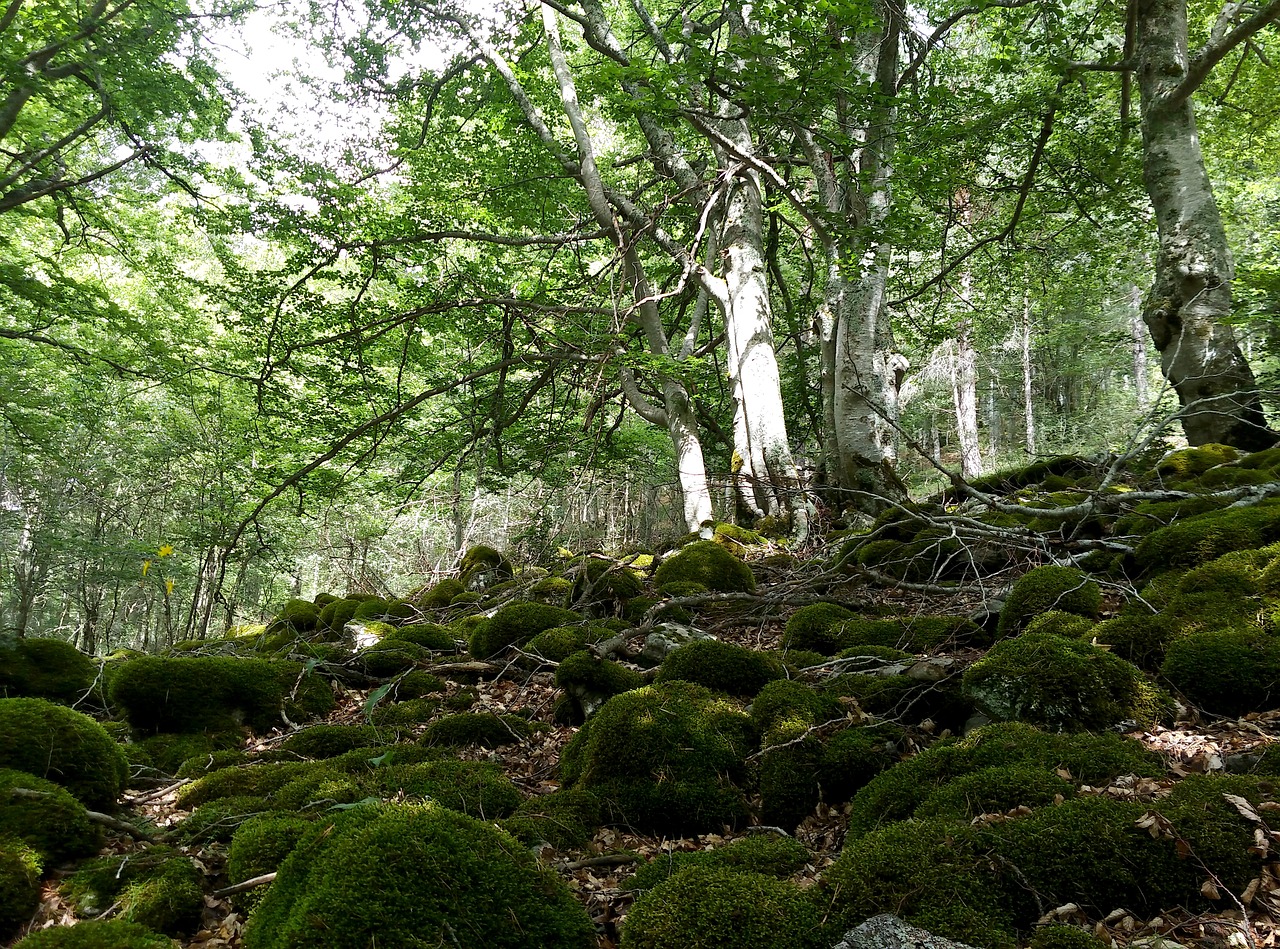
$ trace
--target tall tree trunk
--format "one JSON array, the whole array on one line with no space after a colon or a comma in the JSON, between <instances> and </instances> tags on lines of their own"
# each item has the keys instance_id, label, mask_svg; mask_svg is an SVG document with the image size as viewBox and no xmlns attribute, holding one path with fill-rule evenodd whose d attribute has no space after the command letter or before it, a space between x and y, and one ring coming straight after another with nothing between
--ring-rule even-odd
<instances>
[{"instance_id":1,"label":"tall tree trunk","mask_svg":"<svg viewBox=\"0 0 1280 949\"><path fill-rule=\"evenodd\" d=\"M1028 455L1036 455L1037 445L1033 392L1032 331L1031 309L1029 295L1024 293L1024 304L1022 324L1020 328L1020 346L1022 377L1022 390L1025 425L1025 448Z\"/></svg>"},{"instance_id":2,"label":"tall tree trunk","mask_svg":"<svg viewBox=\"0 0 1280 949\"><path fill-rule=\"evenodd\" d=\"M1162 372L1179 396L1185 435L1192 446L1218 441L1249 451L1272 446L1278 437L1267 427L1254 377L1226 320L1231 316L1234 264L1201 151L1192 96L1198 81L1191 73L1185 0L1135 0L1135 66L1141 98L1144 181L1155 211L1159 241L1154 283L1142 314L1161 357Z\"/></svg>"},{"instance_id":3,"label":"tall tree trunk","mask_svg":"<svg viewBox=\"0 0 1280 949\"><path fill-rule=\"evenodd\" d=\"M980 450L978 429L976 352L973 348L970 336L970 322L966 316L961 322L958 335L954 342L952 385L957 435L961 459L961 473L964 478L982 476L984 469Z\"/></svg>"},{"instance_id":4,"label":"tall tree trunk","mask_svg":"<svg viewBox=\"0 0 1280 949\"><path fill-rule=\"evenodd\" d=\"M1132 285L1126 295L1126 303L1130 311L1129 326L1131 339L1132 367L1136 405L1139 413L1145 414L1150 405L1148 377L1147 332L1143 321L1142 308L1142 294L1138 287Z\"/></svg>"}]
</instances>

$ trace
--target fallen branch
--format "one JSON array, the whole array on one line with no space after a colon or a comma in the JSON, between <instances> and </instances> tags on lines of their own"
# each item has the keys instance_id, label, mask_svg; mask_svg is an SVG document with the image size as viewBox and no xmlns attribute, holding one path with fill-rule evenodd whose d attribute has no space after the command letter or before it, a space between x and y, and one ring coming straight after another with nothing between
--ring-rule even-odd
<instances>
[{"instance_id":1,"label":"fallen branch","mask_svg":"<svg viewBox=\"0 0 1280 949\"><path fill-rule=\"evenodd\" d=\"M127 834L137 840L145 842L153 842L155 837L127 822L103 813L86 809L85 814L90 821ZM51 793L27 788L15 787L10 789L10 794L15 797L36 798L47 798L52 797Z\"/></svg>"},{"instance_id":2,"label":"fallen branch","mask_svg":"<svg viewBox=\"0 0 1280 949\"><path fill-rule=\"evenodd\" d=\"M271 883L277 876L276 872L270 872L215 891L213 895L217 897L222 897L232 895L262 886Z\"/></svg>"},{"instance_id":3,"label":"fallen branch","mask_svg":"<svg viewBox=\"0 0 1280 949\"><path fill-rule=\"evenodd\" d=\"M560 869L572 871L582 869L605 866L621 866L633 864L639 862L640 858L634 854L618 853L620 854L608 854L565 863L559 865Z\"/></svg>"}]
</instances>

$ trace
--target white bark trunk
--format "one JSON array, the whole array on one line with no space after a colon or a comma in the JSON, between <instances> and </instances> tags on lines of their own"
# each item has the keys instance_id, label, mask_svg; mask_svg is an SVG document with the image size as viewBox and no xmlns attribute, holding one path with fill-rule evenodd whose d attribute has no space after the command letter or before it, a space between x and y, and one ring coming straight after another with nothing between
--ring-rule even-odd
<instances>
[{"instance_id":1,"label":"white bark trunk","mask_svg":"<svg viewBox=\"0 0 1280 949\"><path fill-rule=\"evenodd\" d=\"M1139 413L1145 414L1150 406L1150 399L1148 377L1147 331L1142 316L1142 294L1138 287L1132 286L1126 296L1130 312L1129 325L1132 344L1132 368L1136 403Z\"/></svg>"},{"instance_id":2,"label":"white bark trunk","mask_svg":"<svg viewBox=\"0 0 1280 949\"><path fill-rule=\"evenodd\" d=\"M956 415L957 440L959 445L962 477L969 478L980 476L984 471L979 442L977 403L977 377L976 354L971 342L968 317L961 321L959 333L955 341L952 378L953 404Z\"/></svg>"},{"instance_id":3,"label":"white bark trunk","mask_svg":"<svg viewBox=\"0 0 1280 949\"><path fill-rule=\"evenodd\" d=\"M1032 327L1031 308L1028 294L1024 294L1024 308L1020 339L1025 429L1025 450L1030 455L1036 455L1037 443L1033 394Z\"/></svg>"}]
</instances>

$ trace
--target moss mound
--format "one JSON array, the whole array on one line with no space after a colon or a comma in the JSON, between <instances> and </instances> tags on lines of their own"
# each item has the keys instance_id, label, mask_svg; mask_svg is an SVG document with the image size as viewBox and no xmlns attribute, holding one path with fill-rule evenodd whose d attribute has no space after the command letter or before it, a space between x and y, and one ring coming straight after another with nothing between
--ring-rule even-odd
<instances>
[{"instance_id":1,"label":"moss mound","mask_svg":"<svg viewBox=\"0 0 1280 949\"><path fill-rule=\"evenodd\" d=\"M490 619L473 630L470 637L470 652L477 659L492 658L511 646L523 646L539 633L549 629L581 622L583 618L578 613L545 604L524 602L512 604L502 608Z\"/></svg>"},{"instance_id":2,"label":"moss mound","mask_svg":"<svg viewBox=\"0 0 1280 949\"><path fill-rule=\"evenodd\" d=\"M744 759L753 741L750 718L730 701L692 683L677 681L650 685L610 698L576 735L562 754L562 771L567 784L597 793L609 819L658 832L718 830L723 824L737 824L746 814L740 782L746 778Z\"/></svg>"},{"instance_id":3,"label":"moss mound","mask_svg":"<svg viewBox=\"0 0 1280 949\"><path fill-rule=\"evenodd\" d=\"M140 924L118 919L106 920L81 920L70 926L63 926L46 929L33 933L16 943L14 949L173 949L173 941Z\"/></svg>"},{"instance_id":4,"label":"moss mound","mask_svg":"<svg viewBox=\"0 0 1280 949\"><path fill-rule=\"evenodd\" d=\"M787 621L783 642L784 648L812 651L827 656L833 655L839 648L839 635L842 624L855 618L855 613L841 606L829 603L819 603L799 608Z\"/></svg>"},{"instance_id":5,"label":"moss mound","mask_svg":"<svg viewBox=\"0 0 1280 949\"><path fill-rule=\"evenodd\" d=\"M313 602L300 599L290 599L267 625L266 631L268 635L284 632L303 634L316 630L320 623L320 610Z\"/></svg>"},{"instance_id":6,"label":"moss mound","mask_svg":"<svg viewBox=\"0 0 1280 949\"><path fill-rule=\"evenodd\" d=\"M595 613L620 611L625 601L641 594L643 587L641 580L627 565L596 557L588 557L577 564L577 571L571 594L573 603L581 608L590 610Z\"/></svg>"},{"instance_id":7,"label":"moss mound","mask_svg":"<svg viewBox=\"0 0 1280 949\"><path fill-rule=\"evenodd\" d=\"M363 648L356 656L356 661L361 669L368 675L377 678L385 678L397 675L414 669L416 664L430 659L430 652L423 647L409 641L396 639L390 635Z\"/></svg>"},{"instance_id":8,"label":"moss mound","mask_svg":"<svg viewBox=\"0 0 1280 949\"><path fill-rule=\"evenodd\" d=\"M0 839L20 840L39 854L44 865L55 865L68 859L95 854L101 845L101 835L96 826L88 820L85 807L66 790L58 785L26 773L9 769L0 769ZM15 795L14 790L29 790L41 796Z\"/></svg>"},{"instance_id":9,"label":"moss mound","mask_svg":"<svg viewBox=\"0 0 1280 949\"><path fill-rule=\"evenodd\" d=\"M564 714L572 723L579 724L592 714L605 702L612 697L643 686L643 678L638 672L611 660L601 658L586 650L573 653L561 661L556 671L555 684L563 690L571 707Z\"/></svg>"},{"instance_id":10,"label":"moss mound","mask_svg":"<svg viewBox=\"0 0 1280 949\"><path fill-rule=\"evenodd\" d=\"M237 731L217 733L180 734L164 733L151 735L128 747L140 747L147 753L151 766L162 773L176 776L188 760L209 760L212 756L235 750L242 744L242 735Z\"/></svg>"},{"instance_id":11,"label":"moss mound","mask_svg":"<svg viewBox=\"0 0 1280 949\"><path fill-rule=\"evenodd\" d=\"M370 725L339 725L320 724L310 726L291 735L280 745L283 750L306 758L321 759L332 758L358 748L392 743L395 739L394 731L390 733Z\"/></svg>"},{"instance_id":12,"label":"moss mound","mask_svg":"<svg viewBox=\"0 0 1280 949\"><path fill-rule=\"evenodd\" d=\"M1176 567L1192 567L1215 559L1231 551L1255 549L1280 540L1280 500L1271 499L1249 507L1216 510L1185 518L1151 532L1139 543L1134 555L1135 565L1143 571L1157 572Z\"/></svg>"},{"instance_id":13,"label":"moss mound","mask_svg":"<svg viewBox=\"0 0 1280 949\"><path fill-rule=\"evenodd\" d=\"M223 798L198 806L181 825L180 832L184 840L191 843L201 843L206 841L229 842L238 828L249 818L273 809L262 797L251 795L241 795Z\"/></svg>"},{"instance_id":14,"label":"moss mound","mask_svg":"<svg viewBox=\"0 0 1280 949\"><path fill-rule=\"evenodd\" d=\"M1088 930L1064 924L1050 924L1037 929L1030 943L1030 949L1110 949L1110 942L1101 939Z\"/></svg>"},{"instance_id":15,"label":"moss mound","mask_svg":"<svg viewBox=\"0 0 1280 949\"><path fill-rule=\"evenodd\" d=\"M458 647L448 627L432 623L402 625L386 636L387 641L398 641L410 643L432 651L453 652Z\"/></svg>"},{"instance_id":16,"label":"moss mound","mask_svg":"<svg viewBox=\"0 0 1280 949\"><path fill-rule=\"evenodd\" d=\"M736 840L724 846L710 850L688 851L670 851L655 857L643 864L624 884L625 888L635 890L649 889L679 872L691 867L722 868L771 876L784 879L801 870L814 856L803 844L791 837L756 834Z\"/></svg>"},{"instance_id":17,"label":"moss mound","mask_svg":"<svg viewBox=\"0 0 1280 949\"><path fill-rule=\"evenodd\" d=\"M98 670L94 662L69 643L50 638L32 638L14 639L0 636L0 697L36 697L71 705L86 696L92 689Z\"/></svg>"},{"instance_id":18,"label":"moss mound","mask_svg":"<svg viewBox=\"0 0 1280 949\"><path fill-rule=\"evenodd\" d=\"M82 917L97 915L119 902L119 918L170 935L178 935L193 932L199 925L203 908L202 875L190 859L167 847L155 847L138 854L96 858L81 866L64 884L64 892Z\"/></svg>"},{"instance_id":19,"label":"moss mound","mask_svg":"<svg viewBox=\"0 0 1280 949\"><path fill-rule=\"evenodd\" d=\"M596 943L591 921L552 873L541 868L522 843L492 827L436 805L361 807L321 827L284 861L276 880L250 919L244 938L245 949L300 949L316 945L316 932L322 932L324 945L338 949L362 949L373 941L386 946L438 945L472 949L540 949L547 946L588 949Z\"/></svg>"},{"instance_id":20,"label":"moss mound","mask_svg":"<svg viewBox=\"0 0 1280 949\"><path fill-rule=\"evenodd\" d=\"M520 793L498 765L487 762L441 760L377 768L369 778L365 786L371 786L387 797L402 794L412 798L428 798L461 814L489 821L512 816L524 800Z\"/></svg>"},{"instance_id":21,"label":"moss mound","mask_svg":"<svg viewBox=\"0 0 1280 949\"><path fill-rule=\"evenodd\" d=\"M114 807L128 774L128 762L122 750L99 724L87 716L62 706L37 698L0 699L0 767L22 771L59 783L92 810L110 810Z\"/></svg>"},{"instance_id":22,"label":"moss mound","mask_svg":"<svg viewBox=\"0 0 1280 949\"><path fill-rule=\"evenodd\" d=\"M576 789L562 789L526 801L519 806L513 815L500 822L503 829L527 845L536 846L544 843L559 849L582 847L590 843L593 831L603 823L599 799L592 793Z\"/></svg>"},{"instance_id":23,"label":"moss mound","mask_svg":"<svg viewBox=\"0 0 1280 949\"><path fill-rule=\"evenodd\" d=\"M1280 635L1253 629L1221 629L1190 633L1174 640L1168 646L1161 672L1167 681L1193 703L1217 714L1237 715L1275 707L1280 691Z\"/></svg>"},{"instance_id":24,"label":"moss mound","mask_svg":"<svg viewBox=\"0 0 1280 949\"><path fill-rule=\"evenodd\" d=\"M228 879L233 883L239 883L263 874L275 871L301 840L313 831L313 823L295 814L272 813L251 817L243 822L232 837L225 868Z\"/></svg>"},{"instance_id":25,"label":"moss mound","mask_svg":"<svg viewBox=\"0 0 1280 949\"><path fill-rule=\"evenodd\" d=\"M440 581L416 597L416 602L421 609L443 609L449 606L455 597L466 592L466 587L461 581L451 578L447 578Z\"/></svg>"},{"instance_id":26,"label":"moss mound","mask_svg":"<svg viewBox=\"0 0 1280 949\"><path fill-rule=\"evenodd\" d=\"M687 582L698 583L715 592L752 592L755 588L755 579L748 565L713 541L696 541L663 560L654 575L655 584L661 589L673 582Z\"/></svg>"},{"instance_id":27,"label":"moss mound","mask_svg":"<svg viewBox=\"0 0 1280 949\"><path fill-rule=\"evenodd\" d=\"M512 579L514 571L510 562L497 549L484 545L476 545L467 550L459 564L459 580L467 591L480 590Z\"/></svg>"},{"instance_id":28,"label":"moss mound","mask_svg":"<svg viewBox=\"0 0 1280 949\"><path fill-rule=\"evenodd\" d=\"M1023 630L1032 619L1050 611L1058 611L1096 619L1101 606L1101 593L1098 585L1079 569L1071 567L1043 566L1029 571L1014 584L1001 612L997 632L999 638L1014 636Z\"/></svg>"},{"instance_id":29,"label":"moss mound","mask_svg":"<svg viewBox=\"0 0 1280 949\"><path fill-rule=\"evenodd\" d=\"M994 813L1004 814L1021 807L1032 808L1047 805L1076 796L1076 786L1042 766L1031 764L1014 764L985 768L959 777L944 784L928 796L914 812L915 817L923 819L944 819L968 821L983 814Z\"/></svg>"},{"instance_id":30,"label":"moss mound","mask_svg":"<svg viewBox=\"0 0 1280 949\"><path fill-rule=\"evenodd\" d=\"M786 678L785 667L778 659L763 652L712 639L700 639L679 647L667 656L658 672L657 681L683 680L697 683L713 690L744 697L754 696L769 682Z\"/></svg>"},{"instance_id":31,"label":"moss mound","mask_svg":"<svg viewBox=\"0 0 1280 949\"><path fill-rule=\"evenodd\" d=\"M549 661L559 663L574 653L583 650L589 645L600 641L603 634L601 628L578 625L557 627L545 630L532 638L525 647L525 651Z\"/></svg>"},{"instance_id":32,"label":"moss mound","mask_svg":"<svg viewBox=\"0 0 1280 949\"><path fill-rule=\"evenodd\" d=\"M1086 642L1045 633L1027 632L1016 638L998 642L987 655L963 673L964 692L994 721L1022 721L1052 731L1103 730L1127 720L1148 727L1171 716L1172 704L1134 665Z\"/></svg>"},{"instance_id":33,"label":"moss mound","mask_svg":"<svg viewBox=\"0 0 1280 949\"><path fill-rule=\"evenodd\" d=\"M499 716L488 712L477 713L463 712L440 719L429 726L422 736L422 744L461 747L477 745L490 748L519 742L532 733L529 722L515 715Z\"/></svg>"},{"instance_id":34,"label":"moss mound","mask_svg":"<svg viewBox=\"0 0 1280 949\"><path fill-rule=\"evenodd\" d=\"M949 643L975 643L985 641L982 631L972 622L962 617L919 615L879 619L856 617L842 624L838 629L836 647L841 651L857 647L875 647L900 649L913 653L929 652Z\"/></svg>"},{"instance_id":35,"label":"moss mound","mask_svg":"<svg viewBox=\"0 0 1280 949\"><path fill-rule=\"evenodd\" d=\"M1095 625L1090 634L1098 643L1109 647L1112 653L1149 672L1157 670L1163 662L1172 633L1169 623L1162 616L1140 613L1126 613Z\"/></svg>"},{"instance_id":36,"label":"moss mound","mask_svg":"<svg viewBox=\"0 0 1280 949\"><path fill-rule=\"evenodd\" d=\"M142 656L122 663L113 671L108 697L137 731L180 733L235 730L242 723L261 733L281 724L281 708L286 708L291 719L312 717L332 709L334 702L330 687L317 676L303 674L302 667L296 663L229 657L175 657Z\"/></svg>"},{"instance_id":37,"label":"moss mound","mask_svg":"<svg viewBox=\"0 0 1280 949\"><path fill-rule=\"evenodd\" d=\"M691 867L666 880L637 900L623 924L620 946L626 949L808 949L829 946L818 909L799 887L763 874L714 867Z\"/></svg>"},{"instance_id":38,"label":"moss mound","mask_svg":"<svg viewBox=\"0 0 1280 949\"><path fill-rule=\"evenodd\" d=\"M9 838L0 838L0 939L7 939L21 926L30 920L40 903L40 878L42 867L39 855L23 842Z\"/></svg>"}]
</instances>

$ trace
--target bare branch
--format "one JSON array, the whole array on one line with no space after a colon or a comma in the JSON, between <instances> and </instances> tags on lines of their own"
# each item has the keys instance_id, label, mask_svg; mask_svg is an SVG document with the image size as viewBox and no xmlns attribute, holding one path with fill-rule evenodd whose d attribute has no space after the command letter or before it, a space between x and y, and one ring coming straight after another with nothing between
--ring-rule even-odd
<instances>
[{"instance_id":1,"label":"bare branch","mask_svg":"<svg viewBox=\"0 0 1280 949\"><path fill-rule=\"evenodd\" d=\"M1229 31L1225 29L1229 13L1238 13L1243 4L1228 3L1208 42L1190 59L1186 75L1180 84L1162 99L1161 108L1175 108L1191 96L1203 83L1216 65L1235 48L1248 40L1265 27L1280 19L1280 0L1271 0L1258 8L1255 13Z\"/></svg>"}]
</instances>

